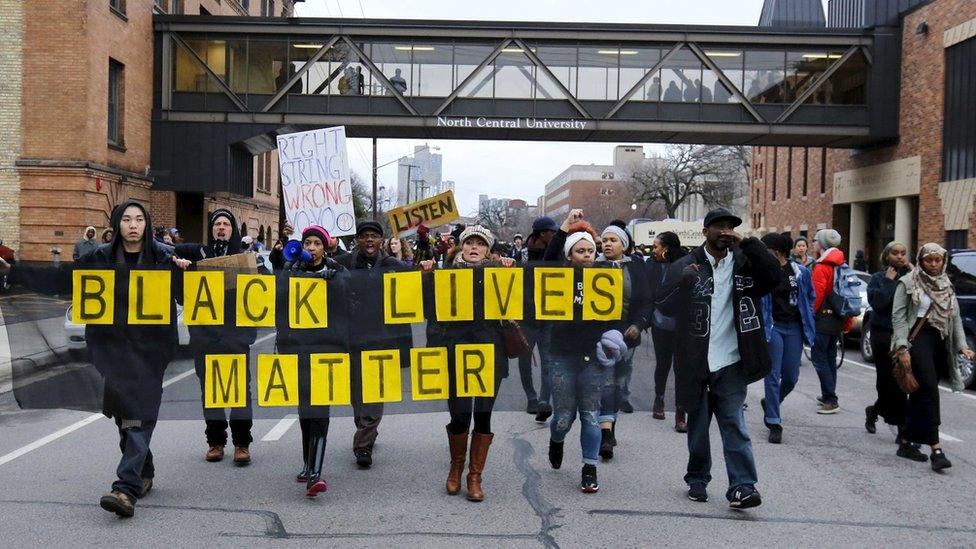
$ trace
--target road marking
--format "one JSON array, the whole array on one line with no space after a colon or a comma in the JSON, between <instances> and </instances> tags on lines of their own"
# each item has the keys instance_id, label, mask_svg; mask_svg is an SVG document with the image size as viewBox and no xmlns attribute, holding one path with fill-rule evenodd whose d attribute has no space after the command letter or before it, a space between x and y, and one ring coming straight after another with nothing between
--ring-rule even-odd
<instances>
[{"instance_id":1,"label":"road marking","mask_svg":"<svg viewBox=\"0 0 976 549\"><path fill-rule=\"evenodd\" d=\"M970 393L964 392L956 392L951 389L940 384L939 386L939 390L959 396L973 400L976 400L976 395ZM851 359L845 358L845 362L850 362L858 366L874 371L875 367L855 361Z\"/></svg>"},{"instance_id":2,"label":"road marking","mask_svg":"<svg viewBox=\"0 0 976 549\"><path fill-rule=\"evenodd\" d=\"M261 440L264 442L278 441L297 421L299 417L295 414L288 414L277 423Z\"/></svg>"},{"instance_id":3,"label":"road marking","mask_svg":"<svg viewBox=\"0 0 976 549\"><path fill-rule=\"evenodd\" d=\"M52 442L105 417L102 413L94 413L72 424L20 448L0 457L0 466L12 461L32 451L42 447ZM167 387L195 373L192 369L167 379L163 382L162 387Z\"/></svg>"},{"instance_id":4,"label":"road marking","mask_svg":"<svg viewBox=\"0 0 976 549\"><path fill-rule=\"evenodd\" d=\"M960 439L952 436L940 431L939 433L939 437L940 439L952 442L964 442Z\"/></svg>"},{"instance_id":5,"label":"road marking","mask_svg":"<svg viewBox=\"0 0 976 549\"><path fill-rule=\"evenodd\" d=\"M272 332L272 333L257 339L252 345L257 345L272 338L276 336L276 332Z\"/></svg>"}]
</instances>

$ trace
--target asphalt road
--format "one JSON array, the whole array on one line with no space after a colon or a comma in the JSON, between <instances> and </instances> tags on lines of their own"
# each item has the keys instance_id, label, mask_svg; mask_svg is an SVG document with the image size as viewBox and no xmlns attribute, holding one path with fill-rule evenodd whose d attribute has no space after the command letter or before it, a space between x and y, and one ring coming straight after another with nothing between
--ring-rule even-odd
<instances>
[{"instance_id":1,"label":"asphalt road","mask_svg":"<svg viewBox=\"0 0 976 549\"><path fill-rule=\"evenodd\" d=\"M203 420L162 420L152 439L158 474L153 492L139 503L134 519L120 519L98 508L98 497L109 488L119 456L114 424L94 413L57 410L19 410L10 393L0 395L0 529L3 546L68 545L212 546L495 547L819 546L823 547L972 546L976 533L972 510L976 481L976 394L942 392L944 446L955 467L938 475L927 466L895 457L893 437L882 424L874 436L863 429L863 407L873 401L874 369L848 361L838 375L842 411L833 417L815 415L818 381L811 366L802 367L800 384L784 405L784 445L768 445L760 411L761 384L751 385L747 415L759 469L763 506L745 513L728 510L724 498L726 483L718 433L713 427L714 478L708 504L687 501L682 478L687 456L684 436L674 433L670 396L668 421L654 421L646 411L622 416L617 432L620 443L613 461L599 465L601 492L591 496L579 492L578 426L569 436L563 469L551 470L546 457L548 430L522 411L497 412L492 419L495 436L485 473L486 502L472 503L442 491L447 469L446 412L388 415L382 422L372 470L357 470L351 454L353 421L345 416L332 421L326 468L329 491L312 501L292 479L300 464L300 433L290 416L255 421L252 466L238 469L229 462L204 463ZM188 403L197 398L197 381L185 359L170 366L167 399ZM517 403L521 389L514 374L502 384L505 398ZM642 383L634 388L640 402L649 402L649 385ZM638 368L650 368L650 353L643 349Z\"/></svg>"}]
</instances>

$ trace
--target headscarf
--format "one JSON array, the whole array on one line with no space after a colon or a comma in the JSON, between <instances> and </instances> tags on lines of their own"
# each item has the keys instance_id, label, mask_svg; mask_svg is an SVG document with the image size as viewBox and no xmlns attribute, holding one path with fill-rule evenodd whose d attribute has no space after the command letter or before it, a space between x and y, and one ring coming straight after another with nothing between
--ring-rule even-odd
<instances>
[{"instance_id":1,"label":"headscarf","mask_svg":"<svg viewBox=\"0 0 976 549\"><path fill-rule=\"evenodd\" d=\"M911 295L914 305L919 306L924 292L931 300L930 311L928 315L928 324L939 330L942 337L948 337L950 333L954 311L955 293L952 285L946 273L948 262L948 252L941 246L935 243L927 243L920 248L916 257L918 266L909 275L912 281ZM943 264L941 272L935 276L928 275L921 266L923 258L934 254L943 256Z\"/></svg>"},{"instance_id":2,"label":"headscarf","mask_svg":"<svg viewBox=\"0 0 976 549\"><path fill-rule=\"evenodd\" d=\"M882 252L880 260L882 265L886 267L890 266L888 263L888 256L892 249L896 246L901 246L908 248L902 242L898 241L890 241L884 248Z\"/></svg>"},{"instance_id":3,"label":"headscarf","mask_svg":"<svg viewBox=\"0 0 976 549\"><path fill-rule=\"evenodd\" d=\"M574 246L581 241L585 240L595 247L595 243L594 239L590 233L586 231L580 231L569 234L566 238L564 249L564 255L568 258L573 247Z\"/></svg>"},{"instance_id":4,"label":"headscarf","mask_svg":"<svg viewBox=\"0 0 976 549\"><path fill-rule=\"evenodd\" d=\"M616 235L623 245L625 255L630 246L630 238L625 230L615 225L611 225L606 227L601 235L601 238L606 236L608 234L612 234Z\"/></svg>"}]
</instances>

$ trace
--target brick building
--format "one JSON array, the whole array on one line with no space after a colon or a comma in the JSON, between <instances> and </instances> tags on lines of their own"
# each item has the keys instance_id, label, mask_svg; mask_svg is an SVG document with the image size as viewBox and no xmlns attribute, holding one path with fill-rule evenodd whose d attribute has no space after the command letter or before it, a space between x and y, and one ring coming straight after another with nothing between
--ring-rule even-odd
<instances>
[{"instance_id":1,"label":"brick building","mask_svg":"<svg viewBox=\"0 0 976 549\"><path fill-rule=\"evenodd\" d=\"M902 11L895 9L896 2L831 0L828 26L890 25L901 35L899 134L897 141L862 150L753 147L752 155L752 184L750 206L753 224L765 231L790 231L793 235L812 234L819 228L834 227L845 236L845 250L864 250L873 268L883 245L894 238L915 247L930 240L953 248L976 247L973 206L976 190L976 80L971 76L976 57L976 2L965 0L916 0L902 3Z\"/></svg>"},{"instance_id":2,"label":"brick building","mask_svg":"<svg viewBox=\"0 0 976 549\"><path fill-rule=\"evenodd\" d=\"M172 13L247 16L291 16L293 0L51 0L43 2L0 0L0 139L0 238L19 252L21 260L49 260L53 249L60 249L62 258L69 259L72 247L86 226L107 227L112 206L129 197L149 204L156 225L178 226L189 240L202 239L207 212L221 206L234 210L253 236L277 226L276 170L263 167L277 165L273 156L256 156L252 197L240 197L153 191L150 127L153 83L153 13Z\"/></svg>"}]
</instances>

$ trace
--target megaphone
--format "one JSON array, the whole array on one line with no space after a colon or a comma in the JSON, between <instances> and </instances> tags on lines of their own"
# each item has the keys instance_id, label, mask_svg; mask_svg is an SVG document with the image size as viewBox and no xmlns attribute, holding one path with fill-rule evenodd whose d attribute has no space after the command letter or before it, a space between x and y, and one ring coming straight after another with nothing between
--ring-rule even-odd
<instances>
[{"instance_id":1,"label":"megaphone","mask_svg":"<svg viewBox=\"0 0 976 549\"><path fill-rule=\"evenodd\" d=\"M290 240L283 246L283 255L286 261L291 262L299 261L306 263L311 262L312 258L311 254L303 248L302 243L296 240Z\"/></svg>"}]
</instances>

